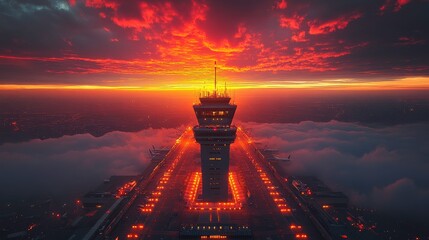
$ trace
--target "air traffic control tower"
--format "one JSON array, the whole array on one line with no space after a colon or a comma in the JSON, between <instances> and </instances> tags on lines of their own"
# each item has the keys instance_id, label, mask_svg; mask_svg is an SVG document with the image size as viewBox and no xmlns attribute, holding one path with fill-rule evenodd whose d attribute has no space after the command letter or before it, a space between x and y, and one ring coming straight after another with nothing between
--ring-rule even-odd
<instances>
[{"instance_id":1,"label":"air traffic control tower","mask_svg":"<svg viewBox=\"0 0 429 240\"><path fill-rule=\"evenodd\" d=\"M220 93L216 91L216 64L215 67L215 87L213 93L204 92L199 96L200 103L193 106L199 124L193 128L195 138L201 147L202 192L202 200L206 202L224 202L228 201L228 187L230 148L230 144L233 143L236 137L236 127L231 125L232 120L237 107L236 105L230 103L231 98L226 94L226 88L224 93Z\"/></svg>"}]
</instances>

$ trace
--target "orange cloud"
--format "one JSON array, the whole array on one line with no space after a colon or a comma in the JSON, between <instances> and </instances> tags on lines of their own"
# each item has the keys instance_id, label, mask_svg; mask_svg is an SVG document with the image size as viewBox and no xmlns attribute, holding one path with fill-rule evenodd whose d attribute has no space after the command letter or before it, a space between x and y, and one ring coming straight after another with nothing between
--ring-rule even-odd
<instances>
[{"instance_id":1,"label":"orange cloud","mask_svg":"<svg viewBox=\"0 0 429 240\"><path fill-rule=\"evenodd\" d=\"M139 18L131 18L124 16L120 16L117 12L112 18L113 22L117 25L124 28L134 28L138 31L141 31L142 28L148 29L152 27L153 24L158 23L166 23L172 21L177 14L172 7L170 3L159 4L157 5L143 2L139 4L140 16Z\"/></svg>"},{"instance_id":2,"label":"orange cloud","mask_svg":"<svg viewBox=\"0 0 429 240\"><path fill-rule=\"evenodd\" d=\"M325 22L313 21L308 23L310 28L309 33L313 35L326 34L339 30L346 28L350 22L354 20L358 19L363 16L362 15L361 13L357 13L347 16L342 16L333 20L330 20Z\"/></svg>"}]
</instances>

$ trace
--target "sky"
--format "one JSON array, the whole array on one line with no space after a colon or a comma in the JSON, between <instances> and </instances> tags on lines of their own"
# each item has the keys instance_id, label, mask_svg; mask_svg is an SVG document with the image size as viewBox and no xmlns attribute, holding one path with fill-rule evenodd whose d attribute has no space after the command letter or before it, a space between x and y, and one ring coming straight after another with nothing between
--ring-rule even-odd
<instances>
[{"instance_id":1,"label":"sky","mask_svg":"<svg viewBox=\"0 0 429 240\"><path fill-rule=\"evenodd\" d=\"M147 89L197 89L212 84L214 60L218 63L218 79L222 84L225 80L231 88L339 88L392 89L403 88L420 89L429 87L429 47L428 42L429 0L349 0L345 1L329 0L325 1L309 0L188 0L174 1L162 0L152 1L130 0L0 0L0 89L41 88L54 89L58 88Z\"/></svg>"}]
</instances>

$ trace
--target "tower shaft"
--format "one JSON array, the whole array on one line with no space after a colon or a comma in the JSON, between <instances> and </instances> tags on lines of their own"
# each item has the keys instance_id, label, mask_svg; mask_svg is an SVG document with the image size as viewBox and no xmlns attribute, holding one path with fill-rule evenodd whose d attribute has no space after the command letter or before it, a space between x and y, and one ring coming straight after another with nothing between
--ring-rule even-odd
<instances>
[{"instance_id":1,"label":"tower shaft","mask_svg":"<svg viewBox=\"0 0 429 240\"><path fill-rule=\"evenodd\" d=\"M200 98L200 104L194 105L194 110L199 124L193 128L195 139L200 144L201 148L202 189L202 199L205 201L213 202L228 201L228 179L230 154L230 144L234 142L236 135L236 127L231 125L232 120L237 106L230 103L230 98L226 96L217 96L215 91L212 96L209 96Z\"/></svg>"}]
</instances>

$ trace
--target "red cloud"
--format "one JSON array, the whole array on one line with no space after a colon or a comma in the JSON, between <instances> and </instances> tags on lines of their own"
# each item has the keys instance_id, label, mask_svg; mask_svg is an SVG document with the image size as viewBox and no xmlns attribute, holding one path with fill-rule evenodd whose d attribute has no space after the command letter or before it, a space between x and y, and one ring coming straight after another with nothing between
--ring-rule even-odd
<instances>
[{"instance_id":1,"label":"red cloud","mask_svg":"<svg viewBox=\"0 0 429 240\"><path fill-rule=\"evenodd\" d=\"M286 9L287 7L287 2L285 0L281 0L281 1L277 3L276 7L279 9Z\"/></svg>"},{"instance_id":2,"label":"red cloud","mask_svg":"<svg viewBox=\"0 0 429 240\"><path fill-rule=\"evenodd\" d=\"M122 1L118 0L86 0L85 5L92 8L100 9L99 17L110 19L113 24L127 30L129 40L138 40L142 38L148 41L155 40L160 40L163 42L173 42L178 43L177 39L173 40L170 38L181 37L190 37L190 35L201 35L197 26L197 22L205 20L207 8L207 5L193 0L192 1L179 3L177 2L163 1L145 2L137 0Z\"/></svg>"},{"instance_id":3,"label":"red cloud","mask_svg":"<svg viewBox=\"0 0 429 240\"><path fill-rule=\"evenodd\" d=\"M172 21L179 15L176 10L170 2L164 2L158 1L151 3L136 1L123 1L123 2L116 0L86 0L85 6L110 11L103 11L99 13L101 18L108 18L116 25L122 28L131 29L129 39L134 40L140 40L140 34L144 28L147 30L153 28L155 24L161 29L165 29L169 26L165 25ZM160 34L156 34L152 31L144 34L145 39L152 39L161 38Z\"/></svg>"},{"instance_id":4,"label":"red cloud","mask_svg":"<svg viewBox=\"0 0 429 240\"><path fill-rule=\"evenodd\" d=\"M304 18L300 16L294 16L290 18L283 16L281 16L280 19L280 26L284 28L288 28L292 29L297 30L300 28L300 25Z\"/></svg>"},{"instance_id":5,"label":"red cloud","mask_svg":"<svg viewBox=\"0 0 429 240\"><path fill-rule=\"evenodd\" d=\"M356 13L348 16L342 16L336 19L324 22L321 23L317 21L313 21L308 23L310 28L309 33L313 35L323 34L327 34L332 32L346 28L350 22L354 20L358 19L363 15L360 13Z\"/></svg>"},{"instance_id":6,"label":"red cloud","mask_svg":"<svg viewBox=\"0 0 429 240\"><path fill-rule=\"evenodd\" d=\"M317 49L314 47L296 47L286 54L282 51L278 51L278 49L265 49L259 54L257 66L252 67L252 70L257 71L270 71L274 72L281 71L289 71L304 70L312 72L322 72L339 70L336 66L331 65L328 60L334 58L336 58L350 54L351 50L335 49Z\"/></svg>"},{"instance_id":7,"label":"red cloud","mask_svg":"<svg viewBox=\"0 0 429 240\"><path fill-rule=\"evenodd\" d=\"M393 9L394 12L398 12L402 7L410 3L412 1L410 0L395 0L397 1L393 3L392 0L386 0L383 5L379 8L380 12L380 14L382 14L389 9Z\"/></svg>"},{"instance_id":8,"label":"red cloud","mask_svg":"<svg viewBox=\"0 0 429 240\"><path fill-rule=\"evenodd\" d=\"M305 42L309 40L305 38L306 33L304 32L306 31L301 31L301 32L294 34L291 39L293 40L291 41L300 42Z\"/></svg>"},{"instance_id":9,"label":"red cloud","mask_svg":"<svg viewBox=\"0 0 429 240\"><path fill-rule=\"evenodd\" d=\"M408 4L411 0L397 0L396 4L395 5L394 11L399 11L404 5Z\"/></svg>"},{"instance_id":10,"label":"red cloud","mask_svg":"<svg viewBox=\"0 0 429 240\"><path fill-rule=\"evenodd\" d=\"M116 9L118 8L118 4L113 1L107 0L86 0L85 5L85 6L89 7L100 8L107 8Z\"/></svg>"},{"instance_id":11,"label":"red cloud","mask_svg":"<svg viewBox=\"0 0 429 240\"><path fill-rule=\"evenodd\" d=\"M139 18L137 18L126 16L120 14L116 11L112 17L112 21L119 26L125 28L135 28L138 32L143 28L147 29L151 28L153 24L158 23L167 23L173 20L173 19L177 14L170 3L167 2L163 4L150 4L143 2L138 5L140 14Z\"/></svg>"},{"instance_id":12,"label":"red cloud","mask_svg":"<svg viewBox=\"0 0 429 240\"><path fill-rule=\"evenodd\" d=\"M395 44L396 45L415 45L424 44L427 42L423 39L418 39L411 37L407 37L403 36L405 37L400 37L398 40L400 41Z\"/></svg>"}]
</instances>

